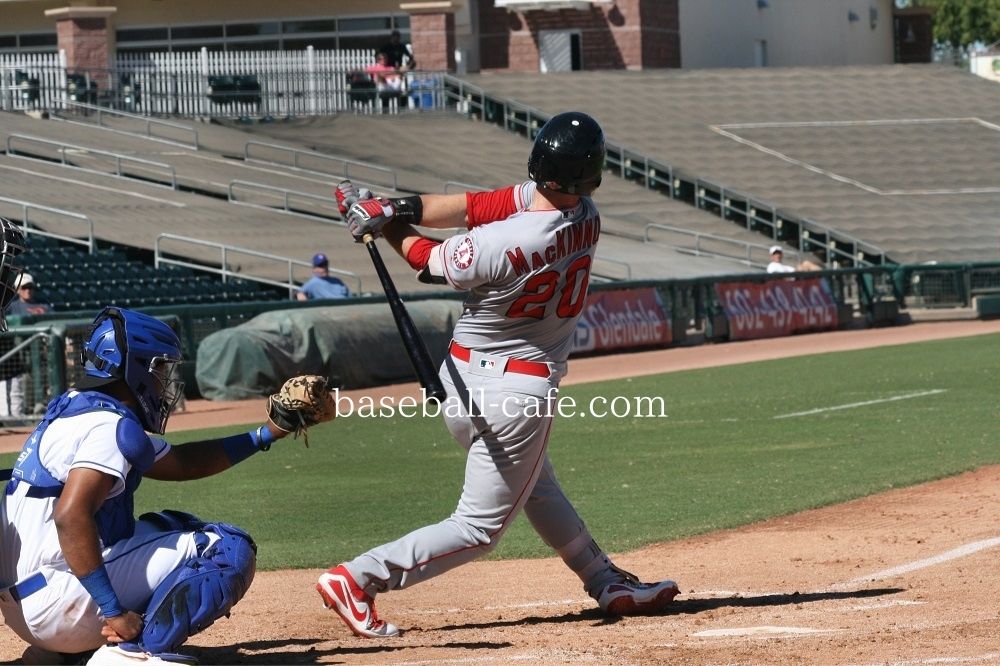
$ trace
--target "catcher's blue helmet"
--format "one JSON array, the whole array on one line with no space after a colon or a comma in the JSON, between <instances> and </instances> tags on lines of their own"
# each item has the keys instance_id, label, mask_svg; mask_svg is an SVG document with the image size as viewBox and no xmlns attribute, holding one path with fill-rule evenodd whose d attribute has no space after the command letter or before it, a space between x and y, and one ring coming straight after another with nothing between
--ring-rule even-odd
<instances>
[{"instance_id":1,"label":"catcher's blue helmet","mask_svg":"<svg viewBox=\"0 0 1000 666\"><path fill-rule=\"evenodd\" d=\"M174 368L181 360L180 340L168 325L150 316L126 309L107 307L96 317L82 352L85 375L76 385L76 389L85 390L95 388L120 380L127 385L138 404L138 415L146 430L160 435L164 432L167 420L183 391L183 383L174 377Z\"/></svg>"}]
</instances>

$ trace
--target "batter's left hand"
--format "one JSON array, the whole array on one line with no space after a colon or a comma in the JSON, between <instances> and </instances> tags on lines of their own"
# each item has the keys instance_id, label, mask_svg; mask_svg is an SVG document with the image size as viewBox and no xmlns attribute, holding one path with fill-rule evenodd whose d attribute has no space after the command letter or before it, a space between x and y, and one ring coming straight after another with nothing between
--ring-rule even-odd
<instances>
[{"instance_id":1,"label":"batter's left hand","mask_svg":"<svg viewBox=\"0 0 1000 666\"><path fill-rule=\"evenodd\" d=\"M353 204L348 211L346 217L348 228L356 242L362 242L364 236L370 234L374 237L378 237L385 226L392 220L396 213L394 205L388 198L374 198L367 200L360 200Z\"/></svg>"},{"instance_id":2,"label":"batter's left hand","mask_svg":"<svg viewBox=\"0 0 1000 666\"><path fill-rule=\"evenodd\" d=\"M104 637L110 642L119 642L130 641L136 638L142 630L143 622L142 617L133 611L127 611L121 615L116 616L105 619L101 632Z\"/></svg>"}]
</instances>

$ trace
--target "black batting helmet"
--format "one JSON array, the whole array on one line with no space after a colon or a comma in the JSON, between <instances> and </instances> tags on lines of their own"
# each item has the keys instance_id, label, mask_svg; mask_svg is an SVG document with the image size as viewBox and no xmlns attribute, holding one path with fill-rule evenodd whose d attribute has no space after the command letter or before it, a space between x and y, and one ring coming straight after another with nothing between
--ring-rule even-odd
<instances>
[{"instance_id":1,"label":"black batting helmet","mask_svg":"<svg viewBox=\"0 0 1000 666\"><path fill-rule=\"evenodd\" d=\"M528 162L529 178L548 189L584 196L590 195L600 184L605 158L605 143L603 131L598 123L589 115L579 112L566 112L554 116L546 122L537 135Z\"/></svg>"}]
</instances>

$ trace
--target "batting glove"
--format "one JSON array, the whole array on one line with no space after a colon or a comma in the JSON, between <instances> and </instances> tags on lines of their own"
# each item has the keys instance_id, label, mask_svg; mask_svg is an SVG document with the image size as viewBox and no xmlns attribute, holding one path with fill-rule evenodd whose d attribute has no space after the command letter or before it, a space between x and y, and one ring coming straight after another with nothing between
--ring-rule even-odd
<instances>
[{"instance_id":1,"label":"batting glove","mask_svg":"<svg viewBox=\"0 0 1000 666\"><path fill-rule=\"evenodd\" d=\"M389 199L383 198L372 198L365 200L359 200L350 207L347 213L346 218L348 229L354 238L356 242L363 242L363 237L369 234L375 237L379 237L383 228L393 219L396 213L395 207Z\"/></svg>"},{"instance_id":2,"label":"batting glove","mask_svg":"<svg viewBox=\"0 0 1000 666\"><path fill-rule=\"evenodd\" d=\"M338 209L342 217L346 217L349 208L356 202L360 200L367 200L373 198L372 192L365 188L358 189L350 180L344 180L339 183L335 190L335 195L338 205Z\"/></svg>"}]
</instances>

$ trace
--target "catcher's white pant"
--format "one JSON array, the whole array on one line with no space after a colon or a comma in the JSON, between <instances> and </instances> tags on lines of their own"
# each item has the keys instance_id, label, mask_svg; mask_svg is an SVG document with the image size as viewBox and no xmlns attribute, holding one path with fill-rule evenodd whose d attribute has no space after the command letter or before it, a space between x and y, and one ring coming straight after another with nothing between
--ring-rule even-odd
<instances>
[{"instance_id":1,"label":"catcher's white pant","mask_svg":"<svg viewBox=\"0 0 1000 666\"><path fill-rule=\"evenodd\" d=\"M547 378L495 371L504 365L501 357L473 352L469 363L449 355L441 366L440 376L448 395L445 405L462 404L461 414L457 416L445 409L445 422L454 438L468 451L462 495L453 514L439 523L419 529L395 541L379 546L344 564L359 585L370 595L393 589L401 589L440 574L491 551L522 507L544 542L557 550L581 536L586 527L556 481L546 452L561 372L554 369Z\"/></svg>"},{"instance_id":2,"label":"catcher's white pant","mask_svg":"<svg viewBox=\"0 0 1000 666\"><path fill-rule=\"evenodd\" d=\"M9 588L0 589L0 607L7 625L26 642L49 651L73 653L96 649L107 643L101 634L103 623L99 608L71 571L62 564L58 567L43 567L39 572L45 577L45 586L17 602ZM104 550L103 556L110 579L123 608L143 613L156 587L173 571L198 554L195 536L192 532L162 532L146 521L138 521L134 536ZM210 543L220 537L207 533Z\"/></svg>"}]
</instances>

